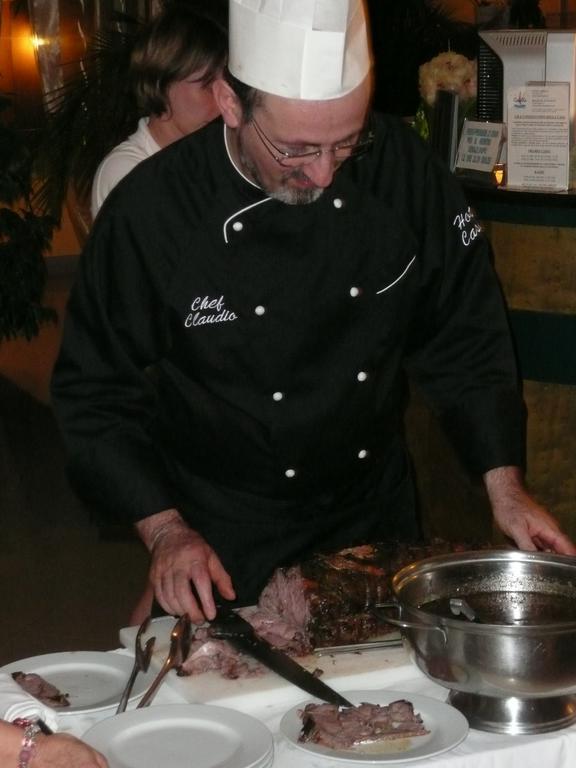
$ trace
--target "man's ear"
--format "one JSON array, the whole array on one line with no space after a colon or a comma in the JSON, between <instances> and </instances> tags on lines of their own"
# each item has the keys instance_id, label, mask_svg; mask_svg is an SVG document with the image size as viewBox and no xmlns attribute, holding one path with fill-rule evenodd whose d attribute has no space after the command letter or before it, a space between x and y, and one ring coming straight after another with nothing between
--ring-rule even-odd
<instances>
[{"instance_id":1,"label":"man's ear","mask_svg":"<svg viewBox=\"0 0 576 768\"><path fill-rule=\"evenodd\" d=\"M227 126L231 128L236 128L240 126L242 122L243 113L240 101L229 84L222 78L218 78L212 84L213 95L217 105Z\"/></svg>"}]
</instances>

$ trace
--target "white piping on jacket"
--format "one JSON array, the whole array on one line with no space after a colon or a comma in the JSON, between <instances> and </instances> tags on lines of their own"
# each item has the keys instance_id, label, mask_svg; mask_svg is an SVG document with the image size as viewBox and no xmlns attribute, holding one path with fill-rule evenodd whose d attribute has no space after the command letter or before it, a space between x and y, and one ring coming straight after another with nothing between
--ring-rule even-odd
<instances>
[{"instance_id":1,"label":"white piping on jacket","mask_svg":"<svg viewBox=\"0 0 576 768\"><path fill-rule=\"evenodd\" d=\"M230 221L238 216L243 213L253 208L262 204L263 203L268 202L273 198L265 198L242 209L238 211L233 214L224 222L223 229L223 234L225 243L228 244L227 228Z\"/></svg>"},{"instance_id":2,"label":"white piping on jacket","mask_svg":"<svg viewBox=\"0 0 576 768\"><path fill-rule=\"evenodd\" d=\"M384 293L391 288L402 279L411 267L416 260L416 256L415 254L404 270L393 282L376 292L378 294Z\"/></svg>"},{"instance_id":3,"label":"white piping on jacket","mask_svg":"<svg viewBox=\"0 0 576 768\"><path fill-rule=\"evenodd\" d=\"M231 215L223 224L223 235L225 243L228 244L227 228L232 219L233 219L245 212L261 204L270 200L272 198L268 197L240 210ZM257 184L250 179L238 168L233 159L230 150L227 135L227 126L224 124L224 141L227 154L231 163L235 169L248 183L257 188L261 189Z\"/></svg>"}]
</instances>

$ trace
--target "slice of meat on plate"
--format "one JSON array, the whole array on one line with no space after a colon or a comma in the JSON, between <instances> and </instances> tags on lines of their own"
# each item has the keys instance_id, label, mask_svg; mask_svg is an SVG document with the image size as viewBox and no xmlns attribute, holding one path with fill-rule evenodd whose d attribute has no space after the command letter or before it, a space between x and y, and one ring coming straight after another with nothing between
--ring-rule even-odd
<instances>
[{"instance_id":1,"label":"slice of meat on plate","mask_svg":"<svg viewBox=\"0 0 576 768\"><path fill-rule=\"evenodd\" d=\"M401 699L386 705L378 705L367 703L347 708L329 704L308 704L300 713L303 723L303 728L299 737L299 741L315 743L336 750L346 750L364 744L425 735L429 732L419 714L415 712L411 702Z\"/></svg>"},{"instance_id":2,"label":"slice of meat on plate","mask_svg":"<svg viewBox=\"0 0 576 768\"><path fill-rule=\"evenodd\" d=\"M57 688L39 675L35 673L26 673L19 671L12 673L12 677L15 681L22 689L42 703L53 708L64 708L70 705L69 698L69 694L60 692Z\"/></svg>"}]
</instances>

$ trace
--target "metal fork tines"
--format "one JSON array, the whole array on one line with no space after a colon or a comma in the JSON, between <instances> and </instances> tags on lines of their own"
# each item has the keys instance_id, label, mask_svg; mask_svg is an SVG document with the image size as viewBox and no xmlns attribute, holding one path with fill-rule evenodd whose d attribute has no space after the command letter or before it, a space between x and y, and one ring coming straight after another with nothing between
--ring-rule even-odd
<instances>
[{"instance_id":1,"label":"metal fork tines","mask_svg":"<svg viewBox=\"0 0 576 768\"><path fill-rule=\"evenodd\" d=\"M142 637L149 627L151 618L149 615L142 623L137 633L135 641L135 658L131 673L121 697L116 713L117 714L124 712L126 708L132 690L137 676L139 672L148 672L156 637L150 637L143 648L142 643Z\"/></svg>"},{"instance_id":2,"label":"metal fork tines","mask_svg":"<svg viewBox=\"0 0 576 768\"><path fill-rule=\"evenodd\" d=\"M187 614L183 614L175 623L171 632L169 651L167 656L161 668L156 677L136 707L141 708L149 706L162 682L170 670L179 668L185 659L186 646L189 640L190 630L190 619Z\"/></svg>"}]
</instances>

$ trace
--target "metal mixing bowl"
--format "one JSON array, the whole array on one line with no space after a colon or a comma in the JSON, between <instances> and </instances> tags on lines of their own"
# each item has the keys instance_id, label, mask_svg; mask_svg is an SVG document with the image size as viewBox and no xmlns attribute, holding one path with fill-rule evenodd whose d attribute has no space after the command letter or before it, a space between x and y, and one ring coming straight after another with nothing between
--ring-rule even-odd
<instances>
[{"instance_id":1,"label":"metal mixing bowl","mask_svg":"<svg viewBox=\"0 0 576 768\"><path fill-rule=\"evenodd\" d=\"M450 701L465 713L473 726L483 729L511 733L530 733L557 729L576 721L576 565L576 558L551 554L501 550L489 550L432 557L407 566L394 575L392 584L399 615L394 623L400 626L413 661L432 680L450 689ZM476 612L478 623L450 614L449 598L464 598Z\"/></svg>"}]
</instances>

